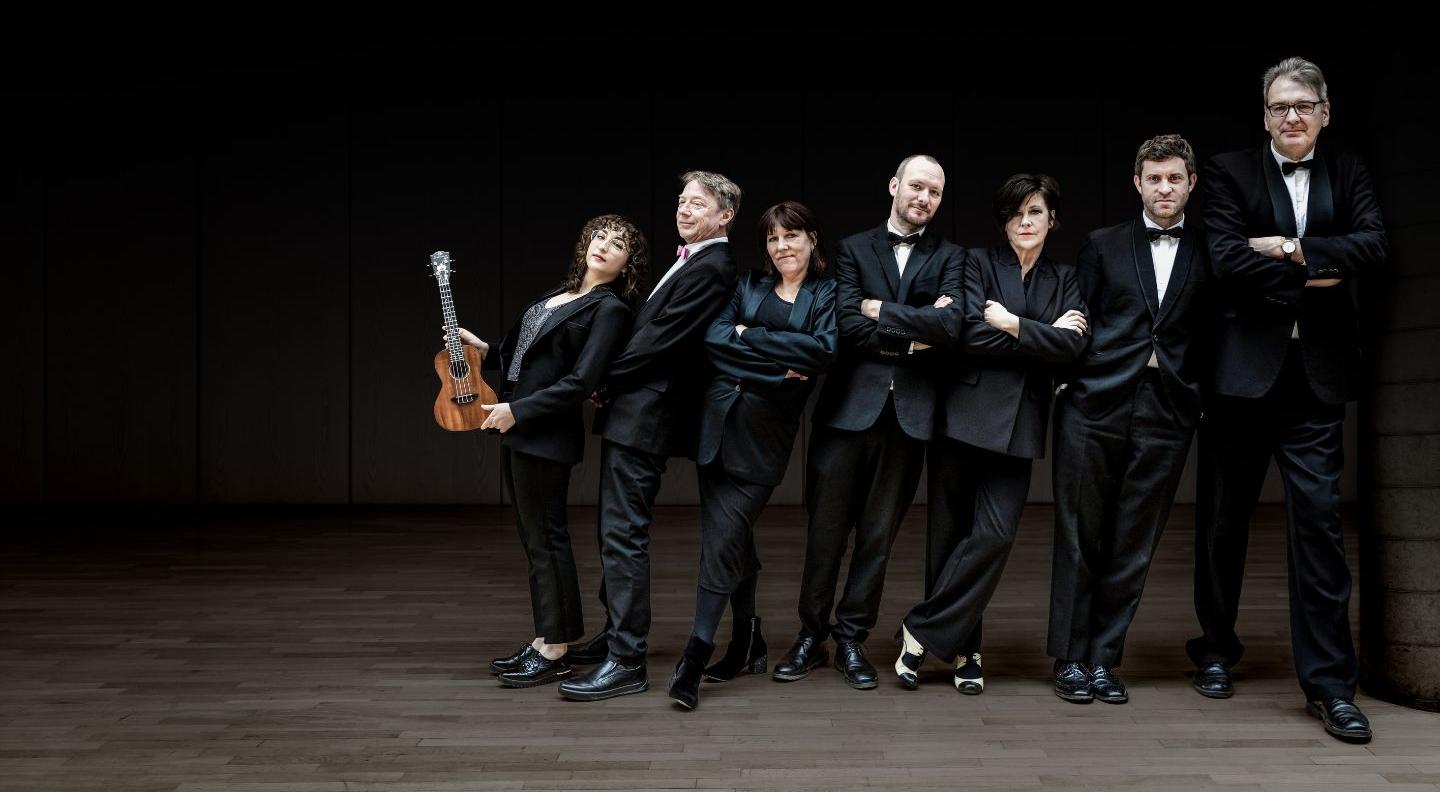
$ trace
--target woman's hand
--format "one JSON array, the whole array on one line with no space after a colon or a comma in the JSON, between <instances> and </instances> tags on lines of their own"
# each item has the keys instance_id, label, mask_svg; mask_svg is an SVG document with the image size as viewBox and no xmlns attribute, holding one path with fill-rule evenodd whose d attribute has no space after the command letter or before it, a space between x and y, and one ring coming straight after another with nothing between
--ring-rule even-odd
<instances>
[{"instance_id":1,"label":"woman's hand","mask_svg":"<svg viewBox=\"0 0 1440 792\"><path fill-rule=\"evenodd\" d=\"M490 414L482 424L480 429L496 429L503 434L515 426L515 420L508 403L500 403L492 405L481 405L482 409L490 410Z\"/></svg>"},{"instance_id":2,"label":"woman's hand","mask_svg":"<svg viewBox=\"0 0 1440 792\"><path fill-rule=\"evenodd\" d=\"M792 369L787 371L784 377L788 379L792 378L804 381L808 380L808 376L795 371Z\"/></svg>"},{"instance_id":3,"label":"woman's hand","mask_svg":"<svg viewBox=\"0 0 1440 792\"><path fill-rule=\"evenodd\" d=\"M984 320L989 326L1018 338L1019 330L1019 318L1011 312L1002 304L993 300L986 300L984 310Z\"/></svg>"},{"instance_id":4,"label":"woman's hand","mask_svg":"<svg viewBox=\"0 0 1440 792\"><path fill-rule=\"evenodd\" d=\"M469 331L461 327L457 327L457 332L463 344L475 347L479 349L483 355L488 354L489 348L489 344L478 337ZM448 342L449 338L448 331L442 335L442 342ZM442 331L446 330L442 325Z\"/></svg>"},{"instance_id":5,"label":"woman's hand","mask_svg":"<svg viewBox=\"0 0 1440 792\"><path fill-rule=\"evenodd\" d=\"M735 330L737 338L743 336L743 332L749 328L745 325L736 323Z\"/></svg>"},{"instance_id":6,"label":"woman's hand","mask_svg":"<svg viewBox=\"0 0 1440 792\"><path fill-rule=\"evenodd\" d=\"M1083 313L1076 309L1070 309L1052 323L1056 327L1072 330L1078 334L1083 335L1088 329L1088 323Z\"/></svg>"},{"instance_id":7,"label":"woman's hand","mask_svg":"<svg viewBox=\"0 0 1440 792\"><path fill-rule=\"evenodd\" d=\"M939 308L944 308L953 303L953 299L948 294L941 294L934 303L932 307Z\"/></svg>"}]
</instances>

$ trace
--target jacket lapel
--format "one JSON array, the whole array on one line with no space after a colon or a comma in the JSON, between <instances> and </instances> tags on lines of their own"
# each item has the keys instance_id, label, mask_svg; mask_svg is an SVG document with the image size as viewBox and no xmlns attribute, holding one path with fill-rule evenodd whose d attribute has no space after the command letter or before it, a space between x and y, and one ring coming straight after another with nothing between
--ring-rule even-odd
<instances>
[{"instance_id":1,"label":"jacket lapel","mask_svg":"<svg viewBox=\"0 0 1440 792\"><path fill-rule=\"evenodd\" d=\"M1058 290L1058 276L1053 262L1042 253L1041 258L1036 262L1028 294L1025 298L1024 315L1037 321L1053 321L1047 318L1053 313L1049 309L1055 298ZM1020 290L1024 294L1023 282Z\"/></svg>"},{"instance_id":2,"label":"jacket lapel","mask_svg":"<svg viewBox=\"0 0 1440 792\"><path fill-rule=\"evenodd\" d=\"M1166 317L1189 283L1189 275L1195 250L1195 234L1187 227L1180 240L1171 273L1168 281L1164 300L1154 318L1154 323L1157 327Z\"/></svg>"},{"instance_id":3,"label":"jacket lapel","mask_svg":"<svg viewBox=\"0 0 1440 792\"><path fill-rule=\"evenodd\" d=\"M1025 293L1018 259L1013 250L1008 245L997 249L994 258L995 266L995 275L1006 309L1018 316L1024 315L1026 304Z\"/></svg>"},{"instance_id":4,"label":"jacket lapel","mask_svg":"<svg viewBox=\"0 0 1440 792\"><path fill-rule=\"evenodd\" d=\"M1132 249L1136 275L1145 299L1146 305L1154 323L1160 310L1156 275L1151 246L1144 221L1137 219L1133 222L1132 239Z\"/></svg>"},{"instance_id":5,"label":"jacket lapel","mask_svg":"<svg viewBox=\"0 0 1440 792\"><path fill-rule=\"evenodd\" d=\"M1309 192L1307 210L1307 235L1325 236L1332 223L1334 216L1333 194L1329 171L1326 160L1317 149L1313 162L1309 185Z\"/></svg>"},{"instance_id":6,"label":"jacket lapel","mask_svg":"<svg viewBox=\"0 0 1440 792\"><path fill-rule=\"evenodd\" d=\"M876 231L872 241L872 248L875 254L876 263L880 266L890 287L892 297L899 293L900 283L900 278L898 266L893 249L889 244L886 236L888 232L886 226L882 226Z\"/></svg>"},{"instance_id":7,"label":"jacket lapel","mask_svg":"<svg viewBox=\"0 0 1440 792\"><path fill-rule=\"evenodd\" d=\"M757 316L759 307L767 295L773 288L775 280L775 275L767 275L755 282L753 287L749 289L745 295L740 314L740 323L748 326L754 324Z\"/></svg>"},{"instance_id":8,"label":"jacket lapel","mask_svg":"<svg viewBox=\"0 0 1440 792\"><path fill-rule=\"evenodd\" d=\"M1265 179L1272 206L1273 214L1277 228L1283 236L1294 237L1298 235L1291 197L1285 183L1280 167L1271 150L1271 144L1266 143L1260 154L1261 159L1260 166ZM1312 184L1315 177L1312 173Z\"/></svg>"},{"instance_id":9,"label":"jacket lapel","mask_svg":"<svg viewBox=\"0 0 1440 792\"><path fill-rule=\"evenodd\" d=\"M604 292L604 287L597 287L586 294L556 308L547 318L531 343L534 344L582 308L600 298ZM561 290L557 290L544 298L546 300L558 294Z\"/></svg>"},{"instance_id":10,"label":"jacket lapel","mask_svg":"<svg viewBox=\"0 0 1440 792\"><path fill-rule=\"evenodd\" d=\"M896 302L905 303L909 290L917 274L928 262L938 243L938 237L932 233L923 234L918 244L913 247L905 268L896 298Z\"/></svg>"},{"instance_id":11,"label":"jacket lapel","mask_svg":"<svg viewBox=\"0 0 1440 792\"><path fill-rule=\"evenodd\" d=\"M810 310L814 300L813 292L814 286L812 277L807 277L802 283L801 287L797 293L788 321L788 329L795 331L801 331L808 323Z\"/></svg>"},{"instance_id":12,"label":"jacket lapel","mask_svg":"<svg viewBox=\"0 0 1440 792\"><path fill-rule=\"evenodd\" d=\"M634 325L639 326L647 323L653 319L655 314L659 310L660 298L668 293L676 281L687 276L695 265L723 245L728 245L728 242L719 242L710 245L693 254L680 269L646 300L636 317Z\"/></svg>"}]
</instances>

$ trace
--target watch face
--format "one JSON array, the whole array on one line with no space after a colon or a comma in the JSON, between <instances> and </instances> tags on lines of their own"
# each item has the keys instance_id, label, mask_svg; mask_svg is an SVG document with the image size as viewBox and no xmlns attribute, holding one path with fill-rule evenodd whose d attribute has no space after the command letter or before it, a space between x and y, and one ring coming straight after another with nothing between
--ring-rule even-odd
<instances>
[{"instance_id":1,"label":"watch face","mask_svg":"<svg viewBox=\"0 0 1440 792\"><path fill-rule=\"evenodd\" d=\"M1296 247L1295 243L1290 240L1286 240L1282 245L1282 251L1286 253L1292 253L1295 251Z\"/></svg>"}]
</instances>

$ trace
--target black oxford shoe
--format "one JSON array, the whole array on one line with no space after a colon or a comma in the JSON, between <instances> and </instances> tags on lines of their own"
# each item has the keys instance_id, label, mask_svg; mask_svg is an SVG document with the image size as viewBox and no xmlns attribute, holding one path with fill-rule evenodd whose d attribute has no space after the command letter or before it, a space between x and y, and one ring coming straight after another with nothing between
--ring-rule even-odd
<instances>
[{"instance_id":1,"label":"black oxford shoe","mask_svg":"<svg viewBox=\"0 0 1440 792\"><path fill-rule=\"evenodd\" d=\"M1307 703L1307 711L1312 715L1322 720L1326 731L1333 736L1343 741L1354 743L1368 743L1372 738L1371 726L1367 718L1351 700L1340 698L1329 698L1322 701L1311 701Z\"/></svg>"},{"instance_id":2,"label":"black oxford shoe","mask_svg":"<svg viewBox=\"0 0 1440 792\"><path fill-rule=\"evenodd\" d=\"M508 657L492 659L489 664L489 672L496 675L516 669L528 654L536 651L531 644L525 644Z\"/></svg>"},{"instance_id":3,"label":"black oxford shoe","mask_svg":"<svg viewBox=\"0 0 1440 792\"><path fill-rule=\"evenodd\" d=\"M501 686L515 688L529 688L554 682L570 677L571 669L563 657L553 660L548 659L538 652L532 649L517 667L498 676Z\"/></svg>"},{"instance_id":4,"label":"black oxford shoe","mask_svg":"<svg viewBox=\"0 0 1440 792\"><path fill-rule=\"evenodd\" d=\"M1090 690L1095 700L1113 704L1123 704L1128 702L1128 693L1124 684L1114 670L1106 666L1098 664L1094 664L1089 667L1089 674Z\"/></svg>"},{"instance_id":5,"label":"black oxford shoe","mask_svg":"<svg viewBox=\"0 0 1440 792\"><path fill-rule=\"evenodd\" d=\"M565 657L568 663L582 665L594 665L603 662L608 655L608 630L602 630L585 643L570 648Z\"/></svg>"},{"instance_id":6,"label":"black oxford shoe","mask_svg":"<svg viewBox=\"0 0 1440 792\"><path fill-rule=\"evenodd\" d=\"M835 668L841 672L847 685L858 690L872 689L878 686L878 677L875 667L865 658L862 644L855 641L836 639Z\"/></svg>"},{"instance_id":7,"label":"black oxford shoe","mask_svg":"<svg viewBox=\"0 0 1440 792\"><path fill-rule=\"evenodd\" d=\"M562 682L558 690L563 698L578 701L594 701L643 692L649 687L645 662L640 660L623 663L611 656L585 674Z\"/></svg>"},{"instance_id":8,"label":"black oxford shoe","mask_svg":"<svg viewBox=\"0 0 1440 792\"><path fill-rule=\"evenodd\" d=\"M805 678L812 669L825 665L829 658L828 652L824 645L812 636L801 633L786 655L776 666L772 675L775 680L784 682L795 681Z\"/></svg>"},{"instance_id":9,"label":"black oxford shoe","mask_svg":"<svg viewBox=\"0 0 1440 792\"><path fill-rule=\"evenodd\" d=\"M1200 694L1210 698L1223 699L1231 697L1234 692L1232 678L1228 669L1224 664L1217 662L1212 662L1196 669L1192 678L1192 687Z\"/></svg>"},{"instance_id":10,"label":"black oxford shoe","mask_svg":"<svg viewBox=\"0 0 1440 792\"><path fill-rule=\"evenodd\" d=\"M1089 676L1083 663L1069 661L1065 662L1057 661L1055 665L1054 682L1054 691L1057 696L1065 700L1076 703L1088 703L1094 700L1094 696L1091 690Z\"/></svg>"}]
</instances>

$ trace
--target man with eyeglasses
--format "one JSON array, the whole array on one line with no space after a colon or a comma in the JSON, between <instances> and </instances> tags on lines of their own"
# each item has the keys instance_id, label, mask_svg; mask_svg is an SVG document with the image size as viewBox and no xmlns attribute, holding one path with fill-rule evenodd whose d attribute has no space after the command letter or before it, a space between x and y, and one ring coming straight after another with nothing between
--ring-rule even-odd
<instances>
[{"instance_id":1,"label":"man with eyeglasses","mask_svg":"<svg viewBox=\"0 0 1440 792\"><path fill-rule=\"evenodd\" d=\"M1297 674L1311 714L1321 719L1328 734L1349 742L1367 742L1372 736L1369 722L1353 702L1359 675L1348 615L1351 579L1344 553L1339 508L1345 404L1357 397L1361 369L1356 306L1349 283L1384 262L1388 247L1379 207L1365 166L1357 156L1316 145L1332 117L1327 87L1319 67L1303 59L1290 57L1268 70L1264 78L1264 123L1271 139L1263 147L1216 156L1203 176L1210 194L1206 217L1211 255L1219 286L1213 394L1201 432L1196 546L1195 601L1203 635L1189 642L1186 650L1197 668L1192 685L1204 696L1227 699L1233 692L1230 670L1244 651L1235 631L1250 521L1272 456L1277 462L1285 488L1291 640Z\"/></svg>"},{"instance_id":2,"label":"man with eyeglasses","mask_svg":"<svg viewBox=\"0 0 1440 792\"><path fill-rule=\"evenodd\" d=\"M599 527L603 580L601 596L607 606L607 630L570 653L573 663L599 662L588 674L562 682L559 693L568 700L593 701L647 690L647 638L651 620L649 542L653 506L669 457L695 457L702 387L708 380L708 361L704 347L704 334L733 291L738 274L726 235L739 209L741 190L733 181L718 173L694 170L681 176L682 191L677 198L676 228L684 243L677 248L676 261L663 273L636 316L631 336L611 365L595 398L604 406L596 413L595 432L602 435L599 502Z\"/></svg>"}]
</instances>

